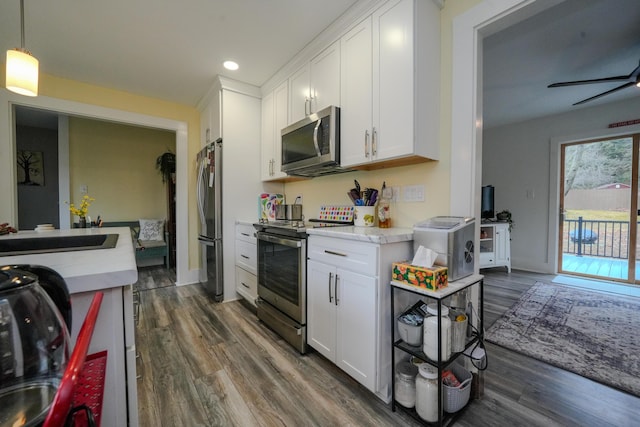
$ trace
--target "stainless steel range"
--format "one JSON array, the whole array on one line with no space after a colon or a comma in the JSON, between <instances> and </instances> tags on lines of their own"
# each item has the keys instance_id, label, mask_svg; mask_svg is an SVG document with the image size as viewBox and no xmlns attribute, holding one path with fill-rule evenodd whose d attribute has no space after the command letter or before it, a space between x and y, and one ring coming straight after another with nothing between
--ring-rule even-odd
<instances>
[{"instance_id":1,"label":"stainless steel range","mask_svg":"<svg viewBox=\"0 0 640 427\"><path fill-rule=\"evenodd\" d=\"M325 226L334 226L342 224L318 222L308 223L301 221L294 221L285 220L281 221L258 223L253 224L257 231L258 269L257 275L258 285L257 314L259 319L276 332L303 354L307 352L306 329L306 288L307 228Z\"/></svg>"}]
</instances>

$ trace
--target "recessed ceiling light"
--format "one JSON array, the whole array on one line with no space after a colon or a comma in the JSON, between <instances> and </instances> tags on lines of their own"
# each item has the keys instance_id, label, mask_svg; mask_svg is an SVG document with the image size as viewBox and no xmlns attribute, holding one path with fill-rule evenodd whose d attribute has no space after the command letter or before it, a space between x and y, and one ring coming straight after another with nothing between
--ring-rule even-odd
<instances>
[{"instance_id":1,"label":"recessed ceiling light","mask_svg":"<svg viewBox=\"0 0 640 427\"><path fill-rule=\"evenodd\" d=\"M239 67L239 66L236 62L232 61L225 61L223 64L223 65L226 69L234 71L238 69Z\"/></svg>"}]
</instances>

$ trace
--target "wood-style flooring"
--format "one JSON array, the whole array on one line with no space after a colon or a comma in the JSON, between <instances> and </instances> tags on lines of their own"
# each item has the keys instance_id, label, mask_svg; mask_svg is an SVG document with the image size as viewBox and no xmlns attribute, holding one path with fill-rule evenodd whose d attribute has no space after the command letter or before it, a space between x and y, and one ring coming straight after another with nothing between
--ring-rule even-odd
<instances>
[{"instance_id":1,"label":"wood-style flooring","mask_svg":"<svg viewBox=\"0 0 640 427\"><path fill-rule=\"evenodd\" d=\"M371 393L314 351L302 356L258 321L250 306L241 301L220 304L212 303L199 285L173 286L176 274L161 267L141 268L136 286L142 296L136 346L142 357L138 367L139 380L138 387L139 419L141 427L152 426L414 426L421 425L400 411L395 412ZM486 343L489 367L484 373L484 397L473 401L455 423L460 426L636 426L640 418L640 398L619 391L500 347ZM510 275L501 268L482 271L485 276L485 322L487 327L515 302L521 294L538 280L550 283L554 276L513 271Z\"/></svg>"}]
</instances>

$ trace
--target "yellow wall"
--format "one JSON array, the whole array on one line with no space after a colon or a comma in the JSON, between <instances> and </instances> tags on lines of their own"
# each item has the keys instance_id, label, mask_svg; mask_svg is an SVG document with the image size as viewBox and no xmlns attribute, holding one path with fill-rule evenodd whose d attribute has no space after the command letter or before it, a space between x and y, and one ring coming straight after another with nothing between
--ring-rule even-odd
<instances>
[{"instance_id":1,"label":"yellow wall","mask_svg":"<svg viewBox=\"0 0 640 427\"><path fill-rule=\"evenodd\" d=\"M158 130L75 117L69 117L69 146L71 201L78 205L82 196L79 186L88 185L88 195L96 199L89 208L89 215L95 220L99 214L104 221L129 221L141 218L166 218L166 191L161 176L155 166L157 157L168 150L175 153L175 132Z\"/></svg>"}]
</instances>

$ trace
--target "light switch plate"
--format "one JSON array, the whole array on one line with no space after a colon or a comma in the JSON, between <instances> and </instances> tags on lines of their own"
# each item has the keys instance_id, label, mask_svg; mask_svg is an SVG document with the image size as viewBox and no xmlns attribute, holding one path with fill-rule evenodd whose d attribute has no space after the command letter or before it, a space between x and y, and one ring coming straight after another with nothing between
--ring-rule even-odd
<instances>
[{"instance_id":1,"label":"light switch plate","mask_svg":"<svg viewBox=\"0 0 640 427\"><path fill-rule=\"evenodd\" d=\"M423 202L425 199L425 185L410 185L404 187L404 202Z\"/></svg>"}]
</instances>

